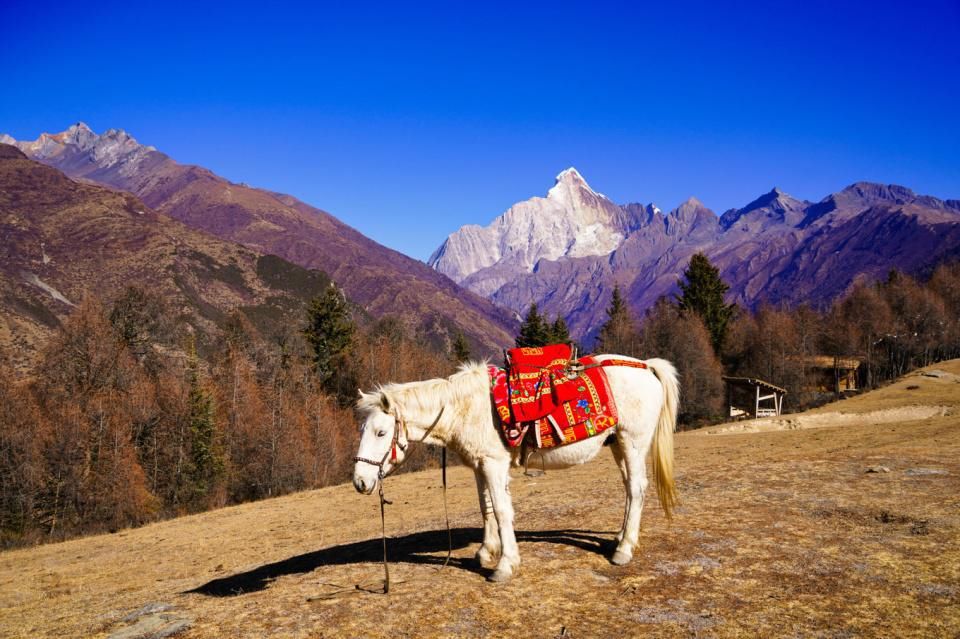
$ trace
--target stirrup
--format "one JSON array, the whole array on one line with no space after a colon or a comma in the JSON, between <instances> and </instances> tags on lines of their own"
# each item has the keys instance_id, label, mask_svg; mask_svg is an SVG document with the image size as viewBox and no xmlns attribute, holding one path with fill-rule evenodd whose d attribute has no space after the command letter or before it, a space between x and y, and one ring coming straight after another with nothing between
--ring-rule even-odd
<instances>
[{"instance_id":1,"label":"stirrup","mask_svg":"<svg viewBox=\"0 0 960 639\"><path fill-rule=\"evenodd\" d=\"M529 453L525 455L524 462L524 476L532 478L540 477L546 474L545 465L542 452L538 449L532 449ZM531 459L535 454L539 454L541 461L541 469L530 468L529 463Z\"/></svg>"}]
</instances>

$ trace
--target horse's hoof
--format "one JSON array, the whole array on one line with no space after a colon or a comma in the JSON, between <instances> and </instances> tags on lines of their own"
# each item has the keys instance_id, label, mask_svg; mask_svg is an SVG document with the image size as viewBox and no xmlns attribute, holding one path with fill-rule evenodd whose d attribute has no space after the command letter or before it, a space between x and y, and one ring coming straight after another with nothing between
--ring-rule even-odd
<instances>
[{"instance_id":1,"label":"horse's hoof","mask_svg":"<svg viewBox=\"0 0 960 639\"><path fill-rule=\"evenodd\" d=\"M480 548L475 555L475 560L484 568L494 568L498 563L499 557L483 548Z\"/></svg>"},{"instance_id":2,"label":"horse's hoof","mask_svg":"<svg viewBox=\"0 0 960 639\"><path fill-rule=\"evenodd\" d=\"M497 583L504 583L509 581L512 577L512 573L502 569L498 569L489 575L486 579L490 582Z\"/></svg>"},{"instance_id":3,"label":"horse's hoof","mask_svg":"<svg viewBox=\"0 0 960 639\"><path fill-rule=\"evenodd\" d=\"M616 565L625 565L631 561L632 555L619 550L616 550L611 558L611 562Z\"/></svg>"}]
</instances>

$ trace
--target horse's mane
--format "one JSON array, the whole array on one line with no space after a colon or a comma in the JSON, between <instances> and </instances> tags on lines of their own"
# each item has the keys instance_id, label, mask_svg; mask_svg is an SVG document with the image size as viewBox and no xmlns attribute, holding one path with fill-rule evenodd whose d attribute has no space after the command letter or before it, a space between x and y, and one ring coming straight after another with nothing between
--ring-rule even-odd
<instances>
[{"instance_id":1,"label":"horse's mane","mask_svg":"<svg viewBox=\"0 0 960 639\"><path fill-rule=\"evenodd\" d=\"M382 401L385 396L392 404L397 403L403 406L405 412L425 410L435 410L436 404L460 403L462 399L475 395L481 388L485 389L487 384L487 361L472 361L461 364L457 372L449 377L402 383L391 383L379 385L372 394L362 394L356 405L357 410L362 413L368 413L382 409Z\"/></svg>"}]
</instances>

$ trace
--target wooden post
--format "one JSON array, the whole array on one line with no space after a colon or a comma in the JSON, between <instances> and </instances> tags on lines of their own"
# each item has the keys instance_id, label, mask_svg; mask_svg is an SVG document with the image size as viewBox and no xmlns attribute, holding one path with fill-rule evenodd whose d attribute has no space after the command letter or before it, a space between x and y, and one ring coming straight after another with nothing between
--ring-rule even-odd
<instances>
[{"instance_id":1,"label":"wooden post","mask_svg":"<svg viewBox=\"0 0 960 639\"><path fill-rule=\"evenodd\" d=\"M834 360L834 391L836 396L840 396L840 385L839 362L839 356L835 355Z\"/></svg>"},{"instance_id":2,"label":"wooden post","mask_svg":"<svg viewBox=\"0 0 960 639\"><path fill-rule=\"evenodd\" d=\"M758 417L759 410L760 394L760 389L759 384L755 386L756 392L755 407L754 418Z\"/></svg>"}]
</instances>

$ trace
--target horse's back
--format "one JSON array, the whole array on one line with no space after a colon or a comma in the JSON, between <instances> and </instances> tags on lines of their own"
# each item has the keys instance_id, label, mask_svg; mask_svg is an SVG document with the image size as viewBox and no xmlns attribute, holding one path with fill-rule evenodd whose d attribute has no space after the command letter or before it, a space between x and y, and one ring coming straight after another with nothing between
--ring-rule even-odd
<instances>
[{"instance_id":1,"label":"horse's back","mask_svg":"<svg viewBox=\"0 0 960 639\"><path fill-rule=\"evenodd\" d=\"M640 430L652 433L655 428L666 398L665 383L661 382L660 376L676 379L676 370L670 362L657 358L642 360L636 358L614 354L603 354L595 356L601 361L614 359L646 364L645 368L629 366L610 366L604 368L613 399L616 403L621 429L633 431Z\"/></svg>"}]
</instances>

